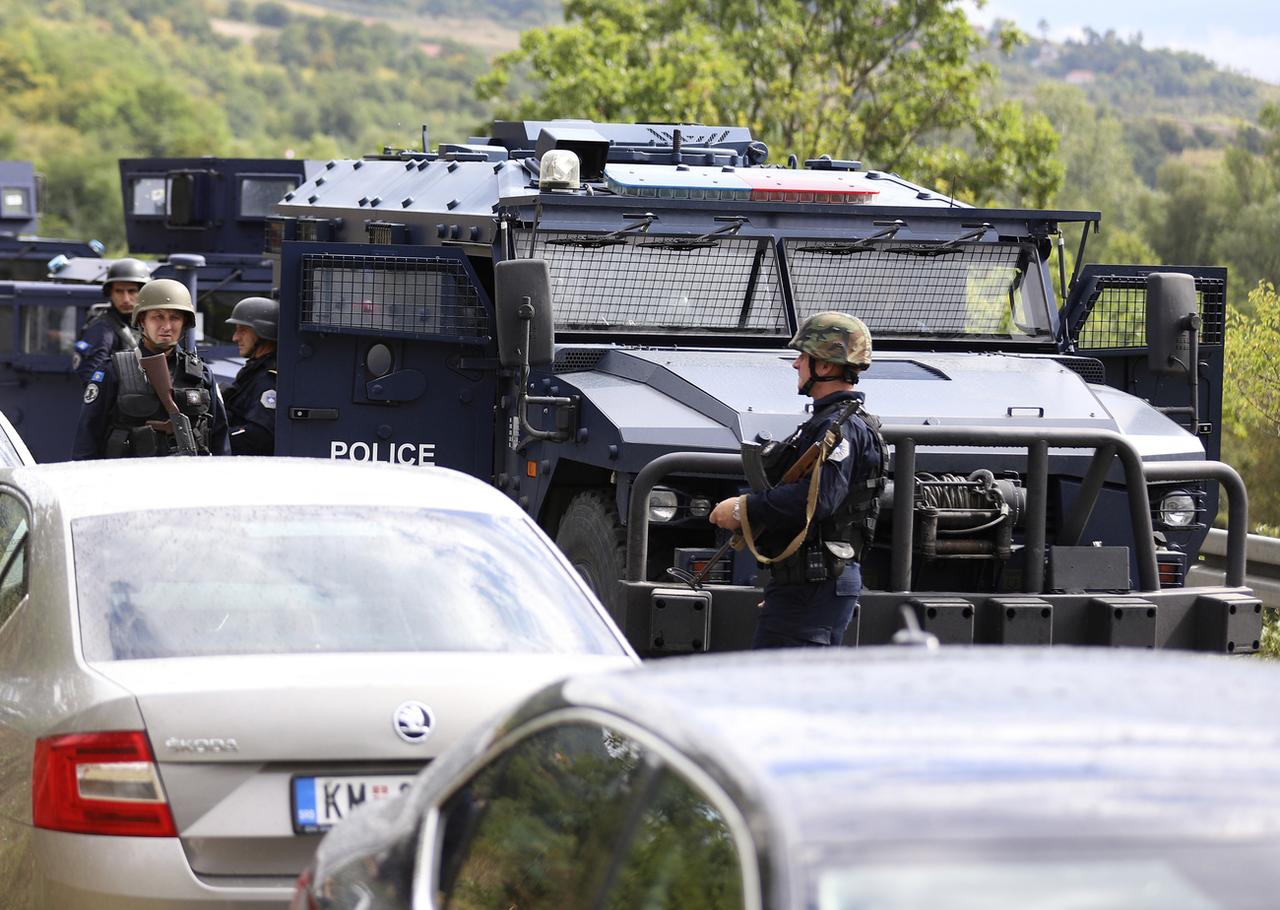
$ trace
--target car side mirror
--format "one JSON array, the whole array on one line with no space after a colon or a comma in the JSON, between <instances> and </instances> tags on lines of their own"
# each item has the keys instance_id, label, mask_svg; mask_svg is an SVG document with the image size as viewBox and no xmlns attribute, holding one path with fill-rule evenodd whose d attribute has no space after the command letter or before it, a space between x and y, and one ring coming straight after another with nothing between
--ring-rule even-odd
<instances>
[{"instance_id":1,"label":"car side mirror","mask_svg":"<svg viewBox=\"0 0 1280 910\"><path fill-rule=\"evenodd\" d=\"M554 326L548 262L541 259L513 259L495 264L495 312L500 364L507 369L525 366L547 366L554 361Z\"/></svg>"},{"instance_id":2,"label":"car side mirror","mask_svg":"<svg viewBox=\"0 0 1280 910\"><path fill-rule=\"evenodd\" d=\"M1192 369L1190 329L1198 329L1198 303L1194 278L1186 273L1152 272L1147 277L1146 302L1146 335L1148 351L1148 368L1153 374L1174 375L1185 375Z\"/></svg>"}]
</instances>

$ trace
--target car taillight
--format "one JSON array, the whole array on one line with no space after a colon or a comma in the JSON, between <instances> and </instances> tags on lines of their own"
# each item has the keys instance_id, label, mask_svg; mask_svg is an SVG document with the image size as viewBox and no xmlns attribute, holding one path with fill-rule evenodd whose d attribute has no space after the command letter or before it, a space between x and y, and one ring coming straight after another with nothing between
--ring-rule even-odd
<instances>
[{"instance_id":1,"label":"car taillight","mask_svg":"<svg viewBox=\"0 0 1280 910\"><path fill-rule=\"evenodd\" d=\"M92 834L138 836L176 837L176 827L160 781L147 736L143 731L116 731L53 736L36 740L33 770L33 822L38 828Z\"/></svg>"}]
</instances>

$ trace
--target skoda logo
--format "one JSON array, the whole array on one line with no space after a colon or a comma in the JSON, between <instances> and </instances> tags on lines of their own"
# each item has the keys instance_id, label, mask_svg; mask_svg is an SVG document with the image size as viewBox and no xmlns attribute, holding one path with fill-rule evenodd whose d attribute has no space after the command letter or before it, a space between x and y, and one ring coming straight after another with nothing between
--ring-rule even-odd
<instances>
[{"instance_id":1,"label":"skoda logo","mask_svg":"<svg viewBox=\"0 0 1280 910\"><path fill-rule=\"evenodd\" d=\"M434 723L431 710L420 701L405 701L393 713L393 726L398 736L404 741L411 744L421 744L430 736Z\"/></svg>"}]
</instances>

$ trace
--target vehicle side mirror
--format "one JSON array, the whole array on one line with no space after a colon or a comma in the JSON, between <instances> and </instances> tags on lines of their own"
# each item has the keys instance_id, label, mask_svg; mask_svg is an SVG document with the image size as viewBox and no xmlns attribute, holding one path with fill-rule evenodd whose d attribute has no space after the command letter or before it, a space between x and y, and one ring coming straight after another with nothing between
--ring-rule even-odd
<instances>
[{"instance_id":1,"label":"vehicle side mirror","mask_svg":"<svg viewBox=\"0 0 1280 910\"><path fill-rule=\"evenodd\" d=\"M554 327L549 269L547 262L541 259L513 259L495 264L495 298L497 338L501 365L506 368L516 368L526 363L530 366L547 366L554 360ZM528 326L528 351L524 351L526 322Z\"/></svg>"},{"instance_id":2,"label":"vehicle side mirror","mask_svg":"<svg viewBox=\"0 0 1280 910\"><path fill-rule=\"evenodd\" d=\"M1146 335L1148 351L1148 368L1153 374L1186 375L1191 369L1191 344L1189 330L1198 316L1198 303L1194 278L1186 273L1152 273L1147 276L1146 303Z\"/></svg>"}]
</instances>

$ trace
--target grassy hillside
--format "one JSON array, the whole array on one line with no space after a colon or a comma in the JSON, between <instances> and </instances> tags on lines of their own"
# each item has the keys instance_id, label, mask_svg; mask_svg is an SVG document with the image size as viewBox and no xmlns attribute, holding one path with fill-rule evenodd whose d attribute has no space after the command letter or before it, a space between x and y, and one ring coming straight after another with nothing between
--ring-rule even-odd
<instances>
[{"instance_id":1,"label":"grassy hillside","mask_svg":"<svg viewBox=\"0 0 1280 910\"><path fill-rule=\"evenodd\" d=\"M488 114L472 97L471 84L486 66L486 53L443 36L426 43L419 35L346 17L299 15L276 3L245 7L238 19L232 4L184 0L9 0L0 11L0 157L33 159L47 178L43 233L97 237L118 251L124 242L115 160L128 156L179 155L241 155L320 157L361 154L385 145L413 146L420 142L421 125L429 124L435 139L467 137Z\"/></svg>"},{"instance_id":2,"label":"grassy hillside","mask_svg":"<svg viewBox=\"0 0 1280 910\"><path fill-rule=\"evenodd\" d=\"M1245 143L1258 141L1257 130L1248 131L1266 102L1280 103L1280 87L1227 70L1195 53L1143 47L1140 37L1122 39L1113 32L1100 33L1087 30L1083 40L1057 43L1035 38L1006 57L992 57L1000 69L1002 90L1006 96L1033 102L1040 87L1050 82L1077 86L1092 105L1115 116L1122 126L1124 140L1132 154L1136 172L1149 186L1154 184L1160 164L1169 157L1202 151L1219 151L1234 143L1243 127L1246 131Z\"/></svg>"}]
</instances>

